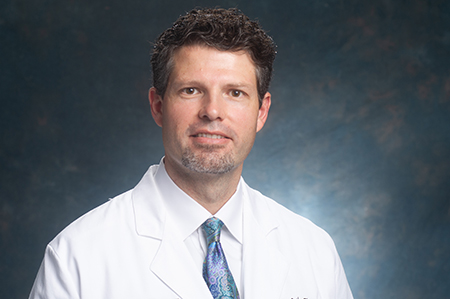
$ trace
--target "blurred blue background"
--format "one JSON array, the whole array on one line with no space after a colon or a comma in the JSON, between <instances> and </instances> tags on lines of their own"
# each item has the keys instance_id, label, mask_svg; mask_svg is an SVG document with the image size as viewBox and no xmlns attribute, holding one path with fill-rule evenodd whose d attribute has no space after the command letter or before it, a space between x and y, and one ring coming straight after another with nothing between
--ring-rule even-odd
<instances>
[{"instance_id":1,"label":"blurred blue background","mask_svg":"<svg viewBox=\"0 0 450 299\"><path fill-rule=\"evenodd\" d=\"M1 126L0 163L0 287L3 298L25 298L29 293L47 243L65 226L87 211L135 185L150 164L158 163L163 153L160 129L152 121L146 93L151 84L149 63L152 41L180 15L196 6L238 7L253 19L257 19L279 45L272 88L273 103L267 126L259 133L255 146L245 165L244 177L250 185L326 229L336 241L355 298L450 298L450 2L417 0L330 1L318 0L201 1L37 0L7 0L0 3L0 120Z\"/></svg>"}]
</instances>

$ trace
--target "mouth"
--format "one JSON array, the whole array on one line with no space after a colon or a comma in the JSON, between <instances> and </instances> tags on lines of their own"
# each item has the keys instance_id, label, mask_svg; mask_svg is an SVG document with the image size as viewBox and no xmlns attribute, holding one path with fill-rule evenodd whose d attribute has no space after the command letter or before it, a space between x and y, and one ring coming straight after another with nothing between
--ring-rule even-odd
<instances>
[{"instance_id":1,"label":"mouth","mask_svg":"<svg viewBox=\"0 0 450 299\"><path fill-rule=\"evenodd\" d=\"M199 133L193 136L196 137L200 137L214 139L221 139L228 138L222 135L213 134L203 133Z\"/></svg>"},{"instance_id":2,"label":"mouth","mask_svg":"<svg viewBox=\"0 0 450 299\"><path fill-rule=\"evenodd\" d=\"M228 144L233 139L221 131L199 131L191 135L193 142L198 146L218 146L223 147Z\"/></svg>"}]
</instances>

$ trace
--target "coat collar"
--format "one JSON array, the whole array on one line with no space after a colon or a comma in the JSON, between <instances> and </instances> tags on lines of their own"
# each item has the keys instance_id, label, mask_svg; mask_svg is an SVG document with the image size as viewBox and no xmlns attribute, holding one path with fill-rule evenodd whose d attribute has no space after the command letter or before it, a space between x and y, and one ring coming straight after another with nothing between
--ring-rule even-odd
<instances>
[{"instance_id":1,"label":"coat collar","mask_svg":"<svg viewBox=\"0 0 450 299\"><path fill-rule=\"evenodd\" d=\"M154 178L160 166L158 165L153 165L148 170L132 192L132 202L134 211L136 230L137 234L141 236L149 237L158 239L162 239L166 217L166 211L158 189L155 182Z\"/></svg>"}]
</instances>

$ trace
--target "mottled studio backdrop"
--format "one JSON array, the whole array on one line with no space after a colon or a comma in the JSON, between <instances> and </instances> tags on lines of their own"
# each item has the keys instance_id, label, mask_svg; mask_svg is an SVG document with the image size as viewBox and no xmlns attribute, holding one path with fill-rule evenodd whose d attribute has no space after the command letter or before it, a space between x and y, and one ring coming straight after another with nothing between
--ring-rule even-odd
<instances>
[{"instance_id":1,"label":"mottled studio backdrop","mask_svg":"<svg viewBox=\"0 0 450 299\"><path fill-rule=\"evenodd\" d=\"M152 120L146 94L150 84L149 61L152 41L181 14L195 6L238 7L252 18L257 18L279 45L272 86L273 104L267 125L259 135L253 151L247 161L244 176L249 184L325 228L334 238L356 298L450 298L450 1L338 0L167 1L83 0L7 0L0 3L0 139L0 288L0 298L26 298L43 256L45 246L62 228L87 211L135 185L150 164L158 163L163 154L160 129Z\"/></svg>"}]
</instances>

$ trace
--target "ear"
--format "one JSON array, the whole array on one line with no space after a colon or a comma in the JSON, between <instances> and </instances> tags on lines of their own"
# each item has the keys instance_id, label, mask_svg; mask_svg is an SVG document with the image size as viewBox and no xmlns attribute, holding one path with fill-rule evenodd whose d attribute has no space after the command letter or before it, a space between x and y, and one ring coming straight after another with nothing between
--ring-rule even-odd
<instances>
[{"instance_id":1,"label":"ear","mask_svg":"<svg viewBox=\"0 0 450 299\"><path fill-rule=\"evenodd\" d=\"M157 92L156 88L152 87L149 90L148 95L151 108L151 112L153 117L155 121L158 126L162 127L163 104L163 100L162 98Z\"/></svg>"},{"instance_id":2,"label":"ear","mask_svg":"<svg viewBox=\"0 0 450 299\"><path fill-rule=\"evenodd\" d=\"M259 109L257 123L257 132L259 132L263 127L267 119L269 111L271 104L271 94L268 92L267 92L264 97L262 101L261 107Z\"/></svg>"}]
</instances>

